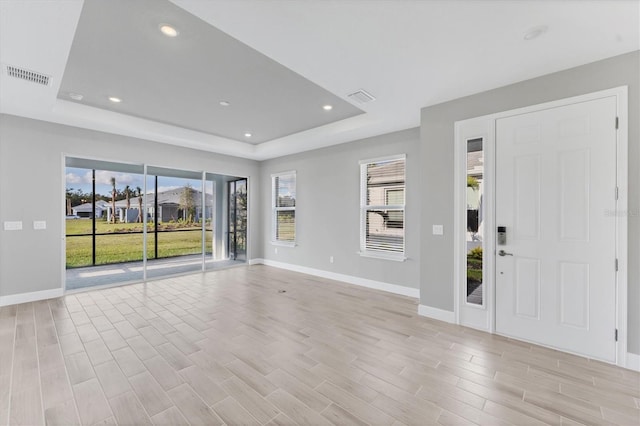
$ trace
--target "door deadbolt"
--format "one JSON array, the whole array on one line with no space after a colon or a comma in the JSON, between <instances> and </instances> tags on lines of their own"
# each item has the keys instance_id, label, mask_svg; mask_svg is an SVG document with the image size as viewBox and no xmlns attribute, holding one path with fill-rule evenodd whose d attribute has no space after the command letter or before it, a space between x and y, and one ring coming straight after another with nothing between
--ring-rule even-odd
<instances>
[{"instance_id":1,"label":"door deadbolt","mask_svg":"<svg viewBox=\"0 0 640 426\"><path fill-rule=\"evenodd\" d=\"M505 226L498 226L497 229L497 244L500 245L506 245L507 243L507 231Z\"/></svg>"}]
</instances>

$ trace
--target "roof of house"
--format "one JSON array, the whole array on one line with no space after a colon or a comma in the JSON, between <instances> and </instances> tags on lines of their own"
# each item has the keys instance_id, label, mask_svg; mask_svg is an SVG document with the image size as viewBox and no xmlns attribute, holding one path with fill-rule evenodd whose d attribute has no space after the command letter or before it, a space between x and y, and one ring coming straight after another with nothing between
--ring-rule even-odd
<instances>
[{"instance_id":1,"label":"roof of house","mask_svg":"<svg viewBox=\"0 0 640 426\"><path fill-rule=\"evenodd\" d=\"M72 209L76 211L77 212L91 212L93 208L93 207L92 203L84 203L76 206L72 206ZM99 209L106 209L108 204L106 201L101 200L97 200L96 203L96 208Z\"/></svg>"}]
</instances>

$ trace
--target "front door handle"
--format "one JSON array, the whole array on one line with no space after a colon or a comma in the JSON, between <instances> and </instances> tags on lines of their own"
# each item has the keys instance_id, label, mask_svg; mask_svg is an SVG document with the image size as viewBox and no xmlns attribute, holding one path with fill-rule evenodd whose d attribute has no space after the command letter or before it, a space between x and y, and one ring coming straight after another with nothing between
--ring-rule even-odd
<instances>
[{"instance_id":1,"label":"front door handle","mask_svg":"<svg viewBox=\"0 0 640 426\"><path fill-rule=\"evenodd\" d=\"M513 256L513 254L511 253L505 252L504 250L500 250L498 253L499 256Z\"/></svg>"}]
</instances>

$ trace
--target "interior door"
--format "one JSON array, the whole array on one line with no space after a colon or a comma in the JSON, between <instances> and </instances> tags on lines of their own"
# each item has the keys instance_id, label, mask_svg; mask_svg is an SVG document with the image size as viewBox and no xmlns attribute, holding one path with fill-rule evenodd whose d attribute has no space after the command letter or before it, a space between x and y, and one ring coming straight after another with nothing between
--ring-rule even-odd
<instances>
[{"instance_id":1,"label":"interior door","mask_svg":"<svg viewBox=\"0 0 640 426\"><path fill-rule=\"evenodd\" d=\"M500 119L496 123L496 226L506 228L506 244L496 246L496 329L498 333L608 361L615 362L616 268L616 125L616 97L609 97Z\"/></svg>"}]
</instances>

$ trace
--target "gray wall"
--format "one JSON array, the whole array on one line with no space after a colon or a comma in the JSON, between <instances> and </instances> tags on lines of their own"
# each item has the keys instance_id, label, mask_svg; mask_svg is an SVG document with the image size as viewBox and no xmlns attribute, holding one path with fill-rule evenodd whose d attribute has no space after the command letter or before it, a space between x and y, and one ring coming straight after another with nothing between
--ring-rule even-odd
<instances>
[{"instance_id":1,"label":"gray wall","mask_svg":"<svg viewBox=\"0 0 640 426\"><path fill-rule=\"evenodd\" d=\"M84 157L132 163L143 163L177 169L204 171L221 174L248 177L250 184L258 177L259 164L255 161L220 155L153 142L0 114L0 218L0 222L18 220L23 221L24 231L0 231L0 296L62 288L63 257L62 244L64 203L63 188L63 153L75 157ZM252 254L259 251L258 241L259 209L253 209L250 218L250 249ZM33 231L32 220L47 220L47 231ZM258 195L256 191L250 191L249 206L258 206Z\"/></svg>"},{"instance_id":2,"label":"gray wall","mask_svg":"<svg viewBox=\"0 0 640 426\"><path fill-rule=\"evenodd\" d=\"M420 257L419 224L419 132L417 128L261 162L260 184L262 220L262 256L267 259L414 288L419 287L419 261ZM404 262L367 258L358 255L359 248L360 198L360 177L359 160L403 153L407 154L406 177L406 255L409 259ZM297 171L296 247L275 246L271 244L271 174L290 170ZM329 256L334 256L334 264L329 263Z\"/></svg>"},{"instance_id":3,"label":"gray wall","mask_svg":"<svg viewBox=\"0 0 640 426\"><path fill-rule=\"evenodd\" d=\"M639 141L640 93L640 51L631 53L560 72L422 109L421 116L421 181L422 223L421 285L421 304L452 312L454 306L453 287L453 214L454 197L453 186L454 122L466 119L625 85L629 86L629 157L628 161L629 179L628 308L628 351L640 355L640 145ZM432 224L445 224L445 236L433 236L430 231Z\"/></svg>"}]
</instances>

